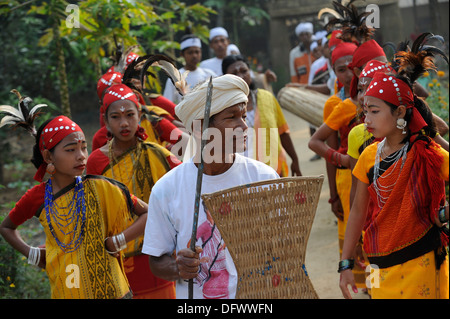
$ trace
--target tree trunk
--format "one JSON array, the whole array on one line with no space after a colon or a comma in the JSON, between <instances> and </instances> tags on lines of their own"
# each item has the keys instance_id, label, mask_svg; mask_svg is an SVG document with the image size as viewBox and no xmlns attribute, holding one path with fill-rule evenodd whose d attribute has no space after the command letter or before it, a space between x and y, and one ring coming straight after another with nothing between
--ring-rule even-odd
<instances>
[{"instance_id":1,"label":"tree trunk","mask_svg":"<svg viewBox=\"0 0 450 319\"><path fill-rule=\"evenodd\" d=\"M55 19L53 26L53 38L55 42L55 52L57 59L57 72L60 84L59 93L60 91L61 106L61 110L64 116L71 117L70 103L69 98L69 93L67 77L65 59L64 52L62 47L62 43L59 30L58 20Z\"/></svg>"}]
</instances>

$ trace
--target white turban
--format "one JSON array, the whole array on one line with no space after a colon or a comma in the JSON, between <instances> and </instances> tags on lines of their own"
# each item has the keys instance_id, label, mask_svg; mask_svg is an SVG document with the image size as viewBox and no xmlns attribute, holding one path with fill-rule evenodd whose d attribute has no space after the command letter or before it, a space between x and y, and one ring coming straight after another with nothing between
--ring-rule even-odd
<instances>
[{"instance_id":1,"label":"white turban","mask_svg":"<svg viewBox=\"0 0 450 319\"><path fill-rule=\"evenodd\" d=\"M238 47L234 44L229 44L227 47L227 55L233 55L231 54L240 55L240 51Z\"/></svg>"},{"instance_id":2,"label":"white turban","mask_svg":"<svg viewBox=\"0 0 450 319\"><path fill-rule=\"evenodd\" d=\"M230 74L226 74L212 79L213 91L211 103L210 116L217 114L227 108L243 102L248 103L249 88L246 82L240 77ZM206 101L207 91L209 80L207 80L197 87L192 91L184 96L184 100L175 107L175 113L189 131L192 133L192 125L194 120L200 120L204 118L204 114Z\"/></svg>"},{"instance_id":3,"label":"white turban","mask_svg":"<svg viewBox=\"0 0 450 319\"><path fill-rule=\"evenodd\" d=\"M298 24L295 30L296 35L298 36L302 33L304 32L311 33L312 35L313 31L313 24L309 22L304 22L306 23L302 23Z\"/></svg>"},{"instance_id":4,"label":"white turban","mask_svg":"<svg viewBox=\"0 0 450 319\"><path fill-rule=\"evenodd\" d=\"M219 36L223 36L227 38L228 38L228 32L222 27L217 27L210 30L209 38L210 42L214 37Z\"/></svg>"},{"instance_id":5,"label":"white turban","mask_svg":"<svg viewBox=\"0 0 450 319\"><path fill-rule=\"evenodd\" d=\"M198 38L188 38L180 43L180 50L183 50L190 47L196 47L201 48L201 40Z\"/></svg>"}]
</instances>

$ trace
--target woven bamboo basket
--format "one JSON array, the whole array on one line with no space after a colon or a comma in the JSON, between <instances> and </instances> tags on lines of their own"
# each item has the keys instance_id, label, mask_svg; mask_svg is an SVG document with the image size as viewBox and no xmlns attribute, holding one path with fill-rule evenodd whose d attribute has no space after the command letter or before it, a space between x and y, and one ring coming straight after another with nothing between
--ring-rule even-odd
<instances>
[{"instance_id":1,"label":"woven bamboo basket","mask_svg":"<svg viewBox=\"0 0 450 319\"><path fill-rule=\"evenodd\" d=\"M319 127L323 122L323 111L325 103L330 96L314 91L303 88L284 87L278 92L277 98L281 107L293 113L313 125Z\"/></svg>"},{"instance_id":2,"label":"woven bamboo basket","mask_svg":"<svg viewBox=\"0 0 450 319\"><path fill-rule=\"evenodd\" d=\"M316 211L324 177L322 175L317 177L295 177L270 180L235 187L209 194L201 195L205 206L211 214L234 261L238 274L238 285L236 298L247 299L284 299L288 298L301 299L317 299L318 297L306 271L305 260L307 243Z\"/></svg>"}]
</instances>

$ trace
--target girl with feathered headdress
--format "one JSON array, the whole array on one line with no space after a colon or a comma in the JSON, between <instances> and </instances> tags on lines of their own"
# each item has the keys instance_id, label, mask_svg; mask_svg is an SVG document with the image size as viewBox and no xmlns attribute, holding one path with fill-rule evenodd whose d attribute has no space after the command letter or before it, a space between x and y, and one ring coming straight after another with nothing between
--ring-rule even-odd
<instances>
[{"instance_id":1,"label":"girl with feathered headdress","mask_svg":"<svg viewBox=\"0 0 450 319\"><path fill-rule=\"evenodd\" d=\"M148 202L153 185L172 168L180 163L177 158L161 145L147 141L146 131L139 124L142 117L142 107L134 91L125 84L116 84L106 89L103 99L104 111L103 115L105 124L112 137L105 145L95 150L91 153L87 162L86 170L88 174L101 175L118 181L124 184L132 194L144 201ZM144 299L173 299L175 295L175 288L173 282L160 279L154 276L150 270L148 256L141 253L143 236L139 236L135 241L131 242L125 252L124 269L135 298Z\"/></svg>"},{"instance_id":2,"label":"girl with feathered headdress","mask_svg":"<svg viewBox=\"0 0 450 319\"><path fill-rule=\"evenodd\" d=\"M338 268L341 275L340 286L345 298L351 298L347 285L355 286L351 270L355 262L352 258L353 250L364 229L364 250L368 257L370 263L375 269L371 271L372 298L417 298L432 299L449 297L448 260L445 248L448 244L448 230L445 226L449 217L448 206L445 196L444 183L449 180L449 154L433 141L436 131L431 112L426 102L413 93L412 85L425 70L434 69L434 54L442 55L442 51L424 44L425 35L414 43L410 51L402 51L396 54L397 74L376 73L366 92L364 100L365 122L369 131L377 138L383 138L382 142L376 142L367 147L361 155L353 171L358 181L355 197L348 222L342 258ZM368 210L369 204L373 209Z\"/></svg>"},{"instance_id":3,"label":"girl with feathered headdress","mask_svg":"<svg viewBox=\"0 0 450 319\"><path fill-rule=\"evenodd\" d=\"M0 225L0 233L10 245L28 258L28 263L45 269L49 278L52 298L65 299L86 299L99 298L103 299L128 298L132 296L121 260L122 251L127 247L127 243L143 233L147 215L147 204L129 193L124 185L113 180L97 176L83 176L88 155L84 133L76 123L64 116L58 116L45 122L36 130L33 123L38 110L45 105L38 105L28 111L31 98L24 98L20 96L19 109L5 105L0 105L0 113L7 113L0 123L0 127L7 125L22 127L29 131L35 139L32 162L37 169L35 179L41 183L27 191ZM34 216L38 217L46 236L45 247L32 247L23 241L16 228ZM131 224L132 213L139 217ZM46 173L51 177L43 182Z\"/></svg>"}]
</instances>

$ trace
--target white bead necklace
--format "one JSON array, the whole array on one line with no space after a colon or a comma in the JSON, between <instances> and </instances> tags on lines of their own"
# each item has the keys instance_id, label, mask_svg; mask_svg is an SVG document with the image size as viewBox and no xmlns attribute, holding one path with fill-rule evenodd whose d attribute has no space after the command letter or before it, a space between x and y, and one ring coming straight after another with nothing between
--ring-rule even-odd
<instances>
[{"instance_id":1,"label":"white bead necklace","mask_svg":"<svg viewBox=\"0 0 450 319\"><path fill-rule=\"evenodd\" d=\"M386 137L383 141L378 144L375 160L373 182L373 186L377 196L378 207L382 208L388 199L390 194L396 183L403 167L407 157L407 153L409 142L406 142L404 146L392 155L395 156L387 156L384 160L387 164L394 163L391 172L387 174L380 173L380 163L382 160L381 153L384 153L384 149L386 141ZM401 164L400 171L397 177L393 183L386 185L383 181L392 175L396 170L398 163L400 163L400 158L402 159Z\"/></svg>"}]
</instances>

